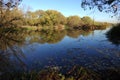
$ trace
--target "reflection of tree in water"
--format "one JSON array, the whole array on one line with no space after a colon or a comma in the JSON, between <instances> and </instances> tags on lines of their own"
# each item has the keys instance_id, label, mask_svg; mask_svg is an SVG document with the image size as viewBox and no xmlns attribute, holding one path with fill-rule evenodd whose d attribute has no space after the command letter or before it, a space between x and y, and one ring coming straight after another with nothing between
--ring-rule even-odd
<instances>
[{"instance_id":1,"label":"reflection of tree in water","mask_svg":"<svg viewBox=\"0 0 120 80\"><path fill-rule=\"evenodd\" d=\"M107 37L109 41L116 45L119 45L120 43L120 24L117 25L112 28L112 29L107 32L106 37Z\"/></svg>"},{"instance_id":2,"label":"reflection of tree in water","mask_svg":"<svg viewBox=\"0 0 120 80\"><path fill-rule=\"evenodd\" d=\"M64 37L66 33L66 31L51 31L37 32L31 31L19 30L21 31L17 30L17 31L14 29L2 29L4 30L0 30L0 44L1 42L0 47L0 60L1 58L0 63L1 63L0 68L0 74L4 72L6 72L14 70L17 68L18 69L25 68L25 65L24 60L25 56L20 47L24 45L25 45L25 40L26 42L27 38L30 38L29 43L30 44L35 42L44 43L56 43L62 40Z\"/></svg>"},{"instance_id":3,"label":"reflection of tree in water","mask_svg":"<svg viewBox=\"0 0 120 80\"><path fill-rule=\"evenodd\" d=\"M30 34L25 36L29 38L30 38L29 42L32 43L36 42L44 44L45 43L51 43L49 44L53 43L57 43L61 41L66 35L70 37L75 38L79 37L80 35L87 36L93 32L94 31L88 30L87 31L81 30L63 30L59 31L55 30L44 30L40 32L30 32Z\"/></svg>"},{"instance_id":4,"label":"reflection of tree in water","mask_svg":"<svg viewBox=\"0 0 120 80\"><path fill-rule=\"evenodd\" d=\"M1 42L0 47L0 60L1 58L0 62L1 66L0 64L0 73L6 72L10 71L15 70L15 66L19 64L18 68L24 67L25 65L23 61L22 60L23 56L25 59L25 57L22 51L19 47L18 45L22 44L22 42L23 36L19 35L19 33L12 29L13 30L6 29L4 29L0 31L0 44ZM13 57L15 58L12 58Z\"/></svg>"},{"instance_id":5,"label":"reflection of tree in water","mask_svg":"<svg viewBox=\"0 0 120 80\"><path fill-rule=\"evenodd\" d=\"M11 47L17 44L18 45L22 44L23 39L22 41L23 38L23 34L15 31L16 30L6 30L8 29L4 30L5 29L1 30L0 35L0 41L1 45L0 43L0 49L5 50L9 47Z\"/></svg>"},{"instance_id":6,"label":"reflection of tree in water","mask_svg":"<svg viewBox=\"0 0 120 80\"><path fill-rule=\"evenodd\" d=\"M87 36L93 33L95 31L89 30L85 31L83 30L81 34L81 35L86 36Z\"/></svg>"},{"instance_id":7,"label":"reflection of tree in water","mask_svg":"<svg viewBox=\"0 0 120 80\"><path fill-rule=\"evenodd\" d=\"M66 35L66 31L62 30L64 31L60 31L50 30L46 30L48 31L44 31L40 32L40 39L41 37L40 43L57 43L61 41L65 36Z\"/></svg>"},{"instance_id":8,"label":"reflection of tree in water","mask_svg":"<svg viewBox=\"0 0 120 80\"><path fill-rule=\"evenodd\" d=\"M82 30L68 30L67 33L68 36L73 38L77 38L81 35L86 36L90 35L93 31L89 30L86 31Z\"/></svg>"},{"instance_id":9,"label":"reflection of tree in water","mask_svg":"<svg viewBox=\"0 0 120 80\"><path fill-rule=\"evenodd\" d=\"M42 43L56 43L62 40L66 34L71 37L75 38L79 37L79 35L87 36L93 32L94 31L87 31L77 30L67 31L63 30L63 31L48 30L39 32L31 31L16 31L12 30L12 32L4 32L6 33L1 32L0 37L0 57L1 61L0 62L0 74L6 71L8 72L10 70L15 70L16 68L17 67L24 67L25 65L23 61L23 60L25 57L20 48L18 47L25 45L25 42L28 41L30 45L31 44L35 42ZM95 56L96 57L89 57L82 52L81 49L77 48L79 49L72 49L72 51L70 50L68 54L63 56L60 58L61 60L59 63L65 64L62 67L62 69L66 70L67 69L66 73L62 75L66 79L71 79L75 80L79 79L84 80L87 78L92 79L99 80L99 75L93 71L89 70L88 66L89 68L92 64L94 66L91 66L95 69L99 67L102 68L106 67L106 65L107 63L107 61L113 60L115 59L104 58L104 60ZM45 71L40 71L40 73L30 74L26 73L26 75L31 75L36 76L35 74L39 75L38 77L37 75L38 79L39 80L39 78L45 78L45 80L56 78L56 80L62 77L57 74L61 74L61 72L56 73L55 70L54 70L62 66L53 66L53 68L50 64L50 68L54 71L50 71L44 72ZM104 71L100 73L100 77L102 75L102 77L107 77L103 75L101 74L104 72L109 73L111 73L106 76L108 77L112 77L109 75L113 74L115 75L116 73L116 78L119 74L119 70L118 72L116 67L116 69L112 68L114 69L106 70L107 71L103 70ZM54 64L53 60L56 61L57 61L55 57L55 60L53 59L50 61ZM10 60L12 55L15 59ZM87 66L85 66L77 63L82 63ZM20 73L19 75L21 79L21 75L22 74L24 73ZM17 75L15 73L14 72L13 76ZM10 80L11 76L9 75L8 75ZM52 72L55 75L51 75ZM19 79L19 77L16 77L16 79ZM75 54L77 53L82 53L80 54ZM48 76L52 76L53 77L50 77ZM108 66L110 66L111 65L107 65ZM85 68L85 69L83 68L84 66ZM94 63L89 63L92 62ZM67 56L67 60L66 58ZM17 64L18 66L16 66ZM87 67L87 71L86 69ZM97 78L96 76L97 74ZM4 80L4 78L2 79ZM89 64L86 64L87 63ZM19 64L21 65L18 65ZM80 67L77 67L78 66Z\"/></svg>"},{"instance_id":10,"label":"reflection of tree in water","mask_svg":"<svg viewBox=\"0 0 120 80\"><path fill-rule=\"evenodd\" d=\"M42 43L42 44L45 43L51 43L49 44L53 43L57 43L59 42L67 35L70 37L76 38L80 36L80 35L87 36L93 32L94 31L88 30L87 31L81 30L59 30L61 31L57 30L59 31L55 30L43 30L39 32L40 31L29 31L25 30L15 31L13 30L8 32L6 33L7 32L2 33L1 31L0 37L1 35L0 39L1 37L0 42L3 44L0 44L0 49L4 49L3 50L7 49L8 44L10 46L8 47L16 45L21 46L23 46L27 40L27 43L31 44L35 42Z\"/></svg>"},{"instance_id":11,"label":"reflection of tree in water","mask_svg":"<svg viewBox=\"0 0 120 80\"><path fill-rule=\"evenodd\" d=\"M25 33L24 34L24 39L27 39L23 42L27 41L30 45L31 44L35 42L42 43L40 44L49 43L57 43L61 41L64 37L66 35L66 31L64 30L60 31L52 30L45 30L41 31L40 32L38 31L29 31Z\"/></svg>"},{"instance_id":12,"label":"reflection of tree in water","mask_svg":"<svg viewBox=\"0 0 120 80\"><path fill-rule=\"evenodd\" d=\"M10 59L10 55L9 55L6 53L2 51L0 51L0 74L3 72L9 71L11 66Z\"/></svg>"}]
</instances>

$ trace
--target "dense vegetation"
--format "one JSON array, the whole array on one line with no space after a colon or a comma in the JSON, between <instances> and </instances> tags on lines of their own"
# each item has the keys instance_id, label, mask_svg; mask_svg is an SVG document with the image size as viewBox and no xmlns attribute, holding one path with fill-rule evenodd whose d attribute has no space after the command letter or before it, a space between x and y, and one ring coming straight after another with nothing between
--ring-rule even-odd
<instances>
[{"instance_id":1,"label":"dense vegetation","mask_svg":"<svg viewBox=\"0 0 120 80\"><path fill-rule=\"evenodd\" d=\"M22 22L22 14L20 10L17 9L19 8L17 8L21 1L22 0L7 0L9 1L4 0L0 0L0 27L11 27L15 26L15 27L22 24L21 20Z\"/></svg>"},{"instance_id":2,"label":"dense vegetation","mask_svg":"<svg viewBox=\"0 0 120 80\"><path fill-rule=\"evenodd\" d=\"M120 24L116 24L118 25L114 25L114 27L110 30L108 31L106 35L107 35L108 40L112 42L114 44L118 46L120 45Z\"/></svg>"},{"instance_id":3,"label":"dense vegetation","mask_svg":"<svg viewBox=\"0 0 120 80\"><path fill-rule=\"evenodd\" d=\"M107 25L107 23L102 23L101 25L101 23L97 22L94 22L90 17L86 16L82 18L81 18L78 16L72 16L66 17L59 12L54 10L50 10L42 11L44 10L40 10L33 12L29 11L25 14L24 19L25 21L24 22L25 24L23 25L38 27L46 28L50 29L51 28L55 28L60 29L58 28L62 29L66 27L63 25L66 25L68 29L69 28L73 28L77 27L78 28L82 28L84 26L89 27L89 28L94 26L94 28L97 27L103 27L103 26L102 24L104 24L105 25L104 27L108 26ZM97 26L98 25L100 26Z\"/></svg>"},{"instance_id":4,"label":"dense vegetation","mask_svg":"<svg viewBox=\"0 0 120 80\"><path fill-rule=\"evenodd\" d=\"M70 29L84 29L82 28L87 29L85 28L90 29L94 29L106 27L108 24L109 23L104 23L96 22L89 17L90 16L86 16L82 18L79 18L81 17L74 15L76 16L72 16L66 17L61 13L57 11L53 10L49 10L43 11L44 10L39 10L32 12L34 11L28 11L24 12L23 10L18 7L14 6L15 7L12 7L12 3L6 3L8 4L4 4L6 5L10 4L10 6L2 6L1 4L0 11L1 11L0 14L0 27L24 27L31 28L36 30L37 29L67 29L65 28ZM1 3L3 4L2 1Z\"/></svg>"}]
</instances>

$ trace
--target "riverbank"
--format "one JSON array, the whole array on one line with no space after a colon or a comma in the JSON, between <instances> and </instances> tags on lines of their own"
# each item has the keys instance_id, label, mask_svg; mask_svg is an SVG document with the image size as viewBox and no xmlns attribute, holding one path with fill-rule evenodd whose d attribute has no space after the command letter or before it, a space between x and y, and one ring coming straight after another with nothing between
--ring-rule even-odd
<instances>
[{"instance_id":1,"label":"riverbank","mask_svg":"<svg viewBox=\"0 0 120 80\"><path fill-rule=\"evenodd\" d=\"M42 71L37 71L21 72L17 72L9 73L9 72L6 74L0 75L0 77L1 75L0 80L119 80L120 72L120 70L117 70L117 71L113 69L106 70L102 70L98 72L93 71L89 69L87 69L83 67L73 66L75 67L73 67L64 74L63 75L60 71L60 68L58 67L51 67L40 70Z\"/></svg>"}]
</instances>

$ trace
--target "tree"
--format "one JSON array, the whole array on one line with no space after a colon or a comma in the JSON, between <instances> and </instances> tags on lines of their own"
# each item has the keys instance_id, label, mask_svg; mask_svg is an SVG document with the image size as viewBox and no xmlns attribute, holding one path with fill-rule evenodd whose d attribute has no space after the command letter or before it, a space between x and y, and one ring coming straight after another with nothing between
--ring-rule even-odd
<instances>
[{"instance_id":1,"label":"tree","mask_svg":"<svg viewBox=\"0 0 120 80\"><path fill-rule=\"evenodd\" d=\"M113 27L107 32L106 36L110 42L111 42L117 46L119 46L120 44L120 23L116 25L113 26L115 27Z\"/></svg>"},{"instance_id":2,"label":"tree","mask_svg":"<svg viewBox=\"0 0 120 80\"><path fill-rule=\"evenodd\" d=\"M41 25L41 19L42 17L45 13L46 12L42 10L38 10L33 13L36 15L36 19L35 24L37 26Z\"/></svg>"},{"instance_id":3,"label":"tree","mask_svg":"<svg viewBox=\"0 0 120 80\"><path fill-rule=\"evenodd\" d=\"M15 8L11 10L9 15L8 16L7 21L8 19L8 24L7 22L8 26L17 27L21 27L22 24L23 26L23 15L24 15L22 10L18 8Z\"/></svg>"},{"instance_id":4,"label":"tree","mask_svg":"<svg viewBox=\"0 0 120 80\"><path fill-rule=\"evenodd\" d=\"M26 25L37 26L41 25L44 26L53 26L61 24L63 25L66 24L66 17L59 12L54 10L49 10L45 11L41 10L38 10L34 12L28 11L27 10L27 14L26 12L24 18L24 22Z\"/></svg>"},{"instance_id":5,"label":"tree","mask_svg":"<svg viewBox=\"0 0 120 80\"><path fill-rule=\"evenodd\" d=\"M84 23L85 24L89 24L90 26L93 22L93 21L89 16L85 16L82 18L81 19Z\"/></svg>"},{"instance_id":6,"label":"tree","mask_svg":"<svg viewBox=\"0 0 120 80\"><path fill-rule=\"evenodd\" d=\"M20 18L12 17L10 18L9 14L10 15L11 15L11 11L17 7L20 3L22 0L0 0L0 27L6 26L6 24L11 23L11 22L19 19ZM8 18L9 16L9 20ZM8 25L7 24L7 26L8 26Z\"/></svg>"},{"instance_id":7,"label":"tree","mask_svg":"<svg viewBox=\"0 0 120 80\"><path fill-rule=\"evenodd\" d=\"M26 25L34 26L36 22L37 16L35 13L36 12L27 11L26 16L25 14L25 18L26 22L25 21Z\"/></svg>"},{"instance_id":8,"label":"tree","mask_svg":"<svg viewBox=\"0 0 120 80\"><path fill-rule=\"evenodd\" d=\"M71 27L76 27L80 26L81 21L82 22L80 17L78 16L69 16L67 19L67 25Z\"/></svg>"},{"instance_id":9,"label":"tree","mask_svg":"<svg viewBox=\"0 0 120 80\"><path fill-rule=\"evenodd\" d=\"M55 25L64 24L62 25L66 24L66 19L60 12L53 10L48 10L43 13L42 14L40 18L40 21L42 25L49 25L47 26L51 25Z\"/></svg>"}]
</instances>

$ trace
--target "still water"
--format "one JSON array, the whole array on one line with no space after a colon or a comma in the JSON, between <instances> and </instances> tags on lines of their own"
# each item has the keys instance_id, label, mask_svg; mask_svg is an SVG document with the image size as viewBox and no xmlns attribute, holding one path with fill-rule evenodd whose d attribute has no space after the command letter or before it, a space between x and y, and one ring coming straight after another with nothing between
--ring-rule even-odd
<instances>
[{"instance_id":1,"label":"still water","mask_svg":"<svg viewBox=\"0 0 120 80\"><path fill-rule=\"evenodd\" d=\"M8 36L3 37L1 41L0 42L0 49L1 47L0 56L1 56L3 61L0 62L3 65L0 65L1 70L1 74L2 72L6 72L12 69L13 68L17 70L21 70L23 69L27 71L36 70L41 70L41 69L50 67L59 68L63 73L68 70L72 67L76 65L77 65L90 69L94 71L97 71L109 69L114 69L116 70L120 68L120 46L112 43L112 42L109 41L108 37L106 37L106 33L111 29L109 28L105 29L107 30L99 30L89 31L91 30L83 31L79 30L63 31L45 31L39 32L32 31L17 33L12 33ZM12 67L11 69L9 68L9 70L6 68L13 66ZM7 67L6 65L7 63Z\"/></svg>"}]
</instances>

